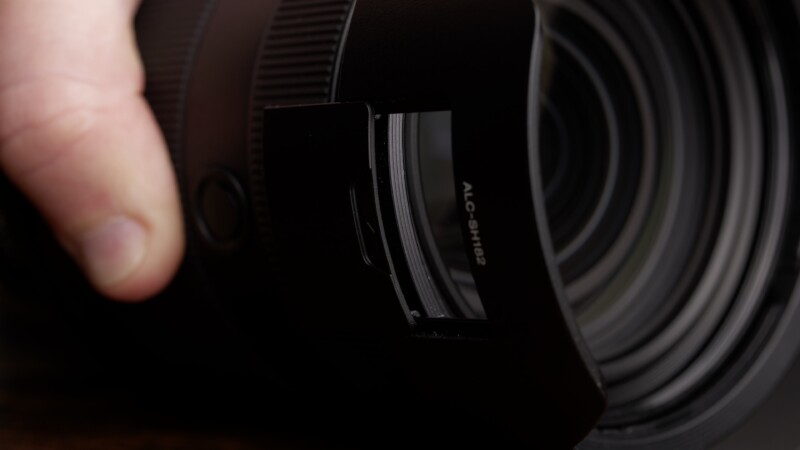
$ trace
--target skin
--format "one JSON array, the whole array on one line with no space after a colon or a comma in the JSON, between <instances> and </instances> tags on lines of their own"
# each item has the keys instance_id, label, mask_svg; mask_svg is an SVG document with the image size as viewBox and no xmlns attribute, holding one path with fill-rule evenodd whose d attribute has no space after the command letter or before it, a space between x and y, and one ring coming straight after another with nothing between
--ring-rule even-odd
<instances>
[{"instance_id":1,"label":"skin","mask_svg":"<svg viewBox=\"0 0 800 450\"><path fill-rule=\"evenodd\" d=\"M180 263L184 250L183 228L176 185L165 143L154 118L142 95L144 76L136 45L132 22L140 0L0 0L0 167L37 207L67 250L99 291L111 298L124 301L140 301L157 293L170 281Z\"/></svg>"}]
</instances>

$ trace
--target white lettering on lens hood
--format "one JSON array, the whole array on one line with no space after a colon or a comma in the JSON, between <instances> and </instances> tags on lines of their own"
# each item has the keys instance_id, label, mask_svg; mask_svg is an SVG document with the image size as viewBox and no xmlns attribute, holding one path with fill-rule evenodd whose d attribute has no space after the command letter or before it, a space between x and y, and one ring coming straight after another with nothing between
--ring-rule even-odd
<instances>
[{"instance_id":1,"label":"white lettering on lens hood","mask_svg":"<svg viewBox=\"0 0 800 450\"><path fill-rule=\"evenodd\" d=\"M463 191L464 207L468 216L467 225L469 232L469 237L475 262L479 266L487 266L487 261L485 251L481 240L480 225L476 217L477 206L474 199L474 195L473 186L467 182L463 182Z\"/></svg>"}]
</instances>

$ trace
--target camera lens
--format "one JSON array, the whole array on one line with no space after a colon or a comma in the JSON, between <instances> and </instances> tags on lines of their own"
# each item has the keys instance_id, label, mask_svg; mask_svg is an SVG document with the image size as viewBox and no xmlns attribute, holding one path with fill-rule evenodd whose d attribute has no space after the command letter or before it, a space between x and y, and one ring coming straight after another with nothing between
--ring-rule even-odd
<instances>
[{"instance_id":1,"label":"camera lens","mask_svg":"<svg viewBox=\"0 0 800 450\"><path fill-rule=\"evenodd\" d=\"M146 94L168 142L181 189L188 236L188 256L177 281L160 300L121 317L157 353L167 347L171 362L257 372L264 386L280 386L316 400L396 389L442 407L442 415L463 413L528 444L589 448L706 448L736 428L763 401L796 358L800 342L800 296L797 292L800 221L797 145L798 7L792 1L700 0L650 2L582 0L476 0L415 2L330 0L166 0L144 1L136 22L147 77ZM232 196L208 196L208 185L222 175ZM439 409L385 402L402 415L416 419L415 409Z\"/></svg>"},{"instance_id":2,"label":"camera lens","mask_svg":"<svg viewBox=\"0 0 800 450\"><path fill-rule=\"evenodd\" d=\"M756 360L754 352L780 336L779 314L790 299L786 291L796 280L791 245L796 236L785 227L795 219L789 205L795 190L785 74L775 60L779 56L767 9L749 2L600 2L565 0L545 0L538 3L544 18L545 34L539 105L539 169L545 196L549 231L565 292L588 345L608 384L609 407L596 433L583 445L674 445L678 441L707 446L750 412L743 406L699 437L674 432L683 425L708 420L696 408L716 402ZM469 228L462 228L454 169L451 115L445 111L405 115L405 160L396 163L405 179L417 228L403 239L411 244L418 240L436 284L440 316L487 319L470 267ZM798 344L787 341L775 358L790 360Z\"/></svg>"}]
</instances>

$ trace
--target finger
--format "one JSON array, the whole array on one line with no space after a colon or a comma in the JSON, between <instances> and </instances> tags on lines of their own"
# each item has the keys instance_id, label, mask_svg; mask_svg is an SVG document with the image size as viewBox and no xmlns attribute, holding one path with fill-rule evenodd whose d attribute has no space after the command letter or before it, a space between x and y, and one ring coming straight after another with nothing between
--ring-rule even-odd
<instances>
[{"instance_id":1,"label":"finger","mask_svg":"<svg viewBox=\"0 0 800 450\"><path fill-rule=\"evenodd\" d=\"M0 167L39 208L67 250L73 255L94 285L108 296L124 300L138 300L153 295L167 284L182 259L184 242L177 189L165 144L151 112L142 96L143 76L132 29L136 0L1 0L0 5Z\"/></svg>"}]
</instances>

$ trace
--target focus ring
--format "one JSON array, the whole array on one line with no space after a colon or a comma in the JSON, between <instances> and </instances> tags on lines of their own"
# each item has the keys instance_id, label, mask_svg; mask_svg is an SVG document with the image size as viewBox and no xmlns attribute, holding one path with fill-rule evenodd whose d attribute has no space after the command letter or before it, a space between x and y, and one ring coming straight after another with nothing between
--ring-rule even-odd
<instances>
[{"instance_id":1,"label":"focus ring","mask_svg":"<svg viewBox=\"0 0 800 450\"><path fill-rule=\"evenodd\" d=\"M330 101L332 86L339 47L352 0L289 0L281 2L270 29L263 43L254 86L254 106L260 109L266 106L277 106L322 103Z\"/></svg>"},{"instance_id":2,"label":"focus ring","mask_svg":"<svg viewBox=\"0 0 800 450\"><path fill-rule=\"evenodd\" d=\"M188 87L196 53L201 41L202 34L216 0L161 0L163 1L144 1L136 17L136 28L139 47L147 75L145 94L167 142L176 173L180 179L183 175L183 159L185 112ZM180 186L186 185L181 181Z\"/></svg>"}]
</instances>

